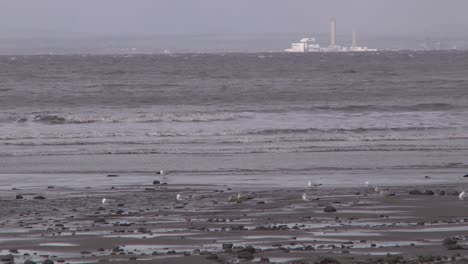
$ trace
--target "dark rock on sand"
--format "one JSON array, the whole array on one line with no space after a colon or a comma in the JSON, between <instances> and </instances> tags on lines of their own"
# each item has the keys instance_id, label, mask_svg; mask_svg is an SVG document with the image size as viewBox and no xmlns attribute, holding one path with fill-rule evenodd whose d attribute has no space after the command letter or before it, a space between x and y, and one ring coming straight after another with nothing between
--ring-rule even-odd
<instances>
[{"instance_id":1,"label":"dark rock on sand","mask_svg":"<svg viewBox=\"0 0 468 264\"><path fill-rule=\"evenodd\" d=\"M330 213L331 212L336 212L337 210L335 207L331 206L327 206L324 208L324 212Z\"/></svg>"},{"instance_id":2,"label":"dark rock on sand","mask_svg":"<svg viewBox=\"0 0 468 264\"><path fill-rule=\"evenodd\" d=\"M245 247L240 251L246 251L251 253L255 253L256 251L257 250L253 247L251 246L247 246Z\"/></svg>"},{"instance_id":3,"label":"dark rock on sand","mask_svg":"<svg viewBox=\"0 0 468 264\"><path fill-rule=\"evenodd\" d=\"M19 253L18 249L10 249L9 251L10 253L19 254Z\"/></svg>"},{"instance_id":4,"label":"dark rock on sand","mask_svg":"<svg viewBox=\"0 0 468 264\"><path fill-rule=\"evenodd\" d=\"M434 195L435 193L431 190L424 190L426 191L422 194L427 195Z\"/></svg>"},{"instance_id":5,"label":"dark rock on sand","mask_svg":"<svg viewBox=\"0 0 468 264\"><path fill-rule=\"evenodd\" d=\"M261 258L259 263L270 263L270 259L266 257L263 257Z\"/></svg>"},{"instance_id":6,"label":"dark rock on sand","mask_svg":"<svg viewBox=\"0 0 468 264\"><path fill-rule=\"evenodd\" d=\"M222 246L223 251L224 250L231 249L233 248L233 244L231 243L223 243Z\"/></svg>"},{"instance_id":7,"label":"dark rock on sand","mask_svg":"<svg viewBox=\"0 0 468 264\"><path fill-rule=\"evenodd\" d=\"M19 199L24 199L22 195L16 195L16 197L14 198Z\"/></svg>"},{"instance_id":8,"label":"dark rock on sand","mask_svg":"<svg viewBox=\"0 0 468 264\"><path fill-rule=\"evenodd\" d=\"M410 190L409 193L411 195L420 195L424 194L420 191L415 189L416 190Z\"/></svg>"},{"instance_id":9,"label":"dark rock on sand","mask_svg":"<svg viewBox=\"0 0 468 264\"><path fill-rule=\"evenodd\" d=\"M118 175L114 174L111 174L107 175L107 177L121 177Z\"/></svg>"},{"instance_id":10,"label":"dark rock on sand","mask_svg":"<svg viewBox=\"0 0 468 264\"><path fill-rule=\"evenodd\" d=\"M250 260L254 259L253 253L252 253L248 251L242 251L238 253L238 259L246 260Z\"/></svg>"},{"instance_id":11,"label":"dark rock on sand","mask_svg":"<svg viewBox=\"0 0 468 264\"><path fill-rule=\"evenodd\" d=\"M25 261L24 264L37 264L37 263L33 261L28 259L28 260Z\"/></svg>"},{"instance_id":12,"label":"dark rock on sand","mask_svg":"<svg viewBox=\"0 0 468 264\"><path fill-rule=\"evenodd\" d=\"M456 238L449 238L451 237L444 239L443 241L443 245L454 245L458 243L458 239Z\"/></svg>"},{"instance_id":13,"label":"dark rock on sand","mask_svg":"<svg viewBox=\"0 0 468 264\"><path fill-rule=\"evenodd\" d=\"M449 245L447 246L447 250L460 250L464 249L461 245L455 244L453 245Z\"/></svg>"},{"instance_id":14,"label":"dark rock on sand","mask_svg":"<svg viewBox=\"0 0 468 264\"><path fill-rule=\"evenodd\" d=\"M112 252L120 252L124 250L122 249L121 248L117 246L118 247L114 247L112 250Z\"/></svg>"},{"instance_id":15,"label":"dark rock on sand","mask_svg":"<svg viewBox=\"0 0 468 264\"><path fill-rule=\"evenodd\" d=\"M160 181L156 180L154 182L153 180L153 185L157 185L161 184Z\"/></svg>"},{"instance_id":16,"label":"dark rock on sand","mask_svg":"<svg viewBox=\"0 0 468 264\"><path fill-rule=\"evenodd\" d=\"M40 200L44 200L47 199L43 196L37 196L32 199Z\"/></svg>"},{"instance_id":17,"label":"dark rock on sand","mask_svg":"<svg viewBox=\"0 0 468 264\"><path fill-rule=\"evenodd\" d=\"M218 260L218 255L216 254L211 254L207 256L206 259L211 260Z\"/></svg>"},{"instance_id":18,"label":"dark rock on sand","mask_svg":"<svg viewBox=\"0 0 468 264\"><path fill-rule=\"evenodd\" d=\"M319 264L339 264L341 263L337 260L333 258L327 257L319 259L314 263Z\"/></svg>"},{"instance_id":19,"label":"dark rock on sand","mask_svg":"<svg viewBox=\"0 0 468 264\"><path fill-rule=\"evenodd\" d=\"M468 174L466 174L462 177L468 178Z\"/></svg>"},{"instance_id":20,"label":"dark rock on sand","mask_svg":"<svg viewBox=\"0 0 468 264\"><path fill-rule=\"evenodd\" d=\"M14 262L14 256L10 254L8 255L6 255L0 256L0 261L5 262Z\"/></svg>"},{"instance_id":21,"label":"dark rock on sand","mask_svg":"<svg viewBox=\"0 0 468 264\"><path fill-rule=\"evenodd\" d=\"M42 264L54 264L54 261L50 260L51 259L47 259L43 261Z\"/></svg>"}]
</instances>

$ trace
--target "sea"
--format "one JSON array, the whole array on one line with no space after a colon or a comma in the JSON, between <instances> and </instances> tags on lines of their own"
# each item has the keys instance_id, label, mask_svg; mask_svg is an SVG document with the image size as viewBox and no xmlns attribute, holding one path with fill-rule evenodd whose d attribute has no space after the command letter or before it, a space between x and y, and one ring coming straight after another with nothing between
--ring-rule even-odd
<instances>
[{"instance_id":1,"label":"sea","mask_svg":"<svg viewBox=\"0 0 468 264\"><path fill-rule=\"evenodd\" d=\"M164 169L169 183L220 184L243 188L269 188L304 187L308 180L328 186L360 186L366 181L381 185L460 183L461 188L467 180L468 169L468 51L389 51L373 53L316 53L306 54L258 53L127 55L56 55L0 56L0 188L39 188L46 185L90 187L113 185L149 184L160 176L157 172ZM120 178L107 178L107 174L119 174Z\"/></svg>"}]
</instances>

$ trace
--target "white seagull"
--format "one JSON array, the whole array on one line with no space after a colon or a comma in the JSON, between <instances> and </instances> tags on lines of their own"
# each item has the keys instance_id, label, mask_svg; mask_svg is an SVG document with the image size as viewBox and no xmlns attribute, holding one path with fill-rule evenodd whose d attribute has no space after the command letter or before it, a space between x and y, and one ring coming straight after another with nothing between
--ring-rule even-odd
<instances>
[{"instance_id":1,"label":"white seagull","mask_svg":"<svg viewBox=\"0 0 468 264\"><path fill-rule=\"evenodd\" d=\"M103 205L109 204L108 203L106 198L102 198L101 202L102 202Z\"/></svg>"},{"instance_id":2,"label":"white seagull","mask_svg":"<svg viewBox=\"0 0 468 264\"><path fill-rule=\"evenodd\" d=\"M313 181L308 181L307 185L308 187L312 187L316 188L322 185L323 184L315 184L311 182Z\"/></svg>"},{"instance_id":3,"label":"white seagull","mask_svg":"<svg viewBox=\"0 0 468 264\"><path fill-rule=\"evenodd\" d=\"M303 193L302 196L302 200L305 201L310 201L308 197L307 198L307 193Z\"/></svg>"},{"instance_id":4,"label":"white seagull","mask_svg":"<svg viewBox=\"0 0 468 264\"><path fill-rule=\"evenodd\" d=\"M459 195L459 199L461 200L465 200L468 196L468 194L464 191L462 191Z\"/></svg>"}]
</instances>

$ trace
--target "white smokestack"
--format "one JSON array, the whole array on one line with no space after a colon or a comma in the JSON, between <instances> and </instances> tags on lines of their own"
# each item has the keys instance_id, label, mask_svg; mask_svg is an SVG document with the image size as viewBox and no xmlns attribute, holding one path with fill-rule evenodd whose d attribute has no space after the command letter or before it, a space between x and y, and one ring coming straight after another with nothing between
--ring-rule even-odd
<instances>
[{"instance_id":1,"label":"white smokestack","mask_svg":"<svg viewBox=\"0 0 468 264\"><path fill-rule=\"evenodd\" d=\"M331 21L331 42L330 46L332 47L336 47L336 22L335 18L332 18Z\"/></svg>"},{"instance_id":2,"label":"white smokestack","mask_svg":"<svg viewBox=\"0 0 468 264\"><path fill-rule=\"evenodd\" d=\"M353 48L357 47L357 35L355 30L353 30L352 33L352 46Z\"/></svg>"}]
</instances>

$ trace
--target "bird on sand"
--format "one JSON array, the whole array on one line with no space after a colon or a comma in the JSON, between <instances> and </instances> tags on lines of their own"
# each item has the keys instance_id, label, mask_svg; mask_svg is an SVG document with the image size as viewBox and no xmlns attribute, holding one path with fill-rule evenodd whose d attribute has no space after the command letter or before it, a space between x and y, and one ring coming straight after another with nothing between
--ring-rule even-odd
<instances>
[{"instance_id":1,"label":"bird on sand","mask_svg":"<svg viewBox=\"0 0 468 264\"><path fill-rule=\"evenodd\" d=\"M464 199L468 198L468 194L464 191L462 191L459 195L459 199L462 200L466 200Z\"/></svg>"},{"instance_id":2,"label":"bird on sand","mask_svg":"<svg viewBox=\"0 0 468 264\"><path fill-rule=\"evenodd\" d=\"M307 186L310 187L316 188L322 185L323 184L312 183L312 181L308 181Z\"/></svg>"},{"instance_id":3,"label":"bird on sand","mask_svg":"<svg viewBox=\"0 0 468 264\"><path fill-rule=\"evenodd\" d=\"M305 201L310 201L308 197L307 198L307 193L303 193L302 196L302 200Z\"/></svg>"},{"instance_id":4,"label":"bird on sand","mask_svg":"<svg viewBox=\"0 0 468 264\"><path fill-rule=\"evenodd\" d=\"M104 205L108 204L107 199L106 198L102 198L101 203Z\"/></svg>"}]
</instances>

